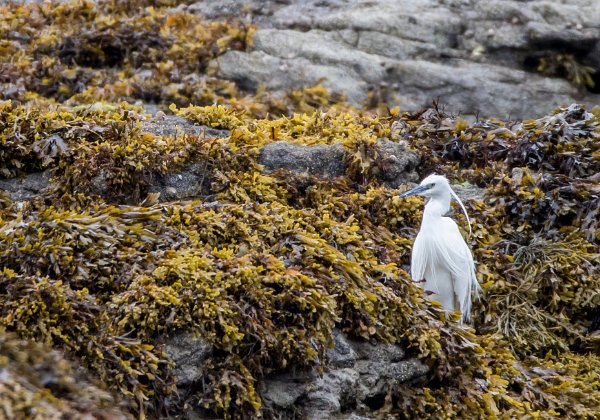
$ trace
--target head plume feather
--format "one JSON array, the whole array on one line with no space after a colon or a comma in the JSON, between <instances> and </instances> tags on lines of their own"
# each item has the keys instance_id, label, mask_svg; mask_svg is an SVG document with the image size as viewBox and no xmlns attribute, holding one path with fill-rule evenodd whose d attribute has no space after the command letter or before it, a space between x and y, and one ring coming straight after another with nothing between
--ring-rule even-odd
<instances>
[{"instance_id":1,"label":"head plume feather","mask_svg":"<svg viewBox=\"0 0 600 420\"><path fill-rule=\"evenodd\" d=\"M470 220L467 212L465 207L460 199L457 195L453 190L454 189L450 188L450 191L453 198L457 201L461 208L466 218L468 224L469 230L469 238L472 234L472 229Z\"/></svg>"}]
</instances>

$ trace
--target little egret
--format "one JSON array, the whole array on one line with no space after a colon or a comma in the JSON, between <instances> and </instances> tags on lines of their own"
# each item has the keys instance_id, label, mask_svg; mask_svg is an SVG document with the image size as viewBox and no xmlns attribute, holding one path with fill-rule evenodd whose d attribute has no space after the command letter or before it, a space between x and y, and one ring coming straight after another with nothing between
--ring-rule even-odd
<instances>
[{"instance_id":1,"label":"little egret","mask_svg":"<svg viewBox=\"0 0 600 420\"><path fill-rule=\"evenodd\" d=\"M432 174L427 177L416 187L400 195L402 197L419 194L429 198L425 206L421 227L413 246L411 260L411 276L413 281L420 282L425 280L425 290L432 293L432 298L440 302L445 311L458 311L462 313L461 322L468 322L470 317L471 303L471 290L478 295L480 288L476 278L473 257L454 220L444 216L450 209L450 204L452 197L458 202L466 217L471 233L471 225L464 205L451 188L447 179L443 176Z\"/></svg>"}]
</instances>

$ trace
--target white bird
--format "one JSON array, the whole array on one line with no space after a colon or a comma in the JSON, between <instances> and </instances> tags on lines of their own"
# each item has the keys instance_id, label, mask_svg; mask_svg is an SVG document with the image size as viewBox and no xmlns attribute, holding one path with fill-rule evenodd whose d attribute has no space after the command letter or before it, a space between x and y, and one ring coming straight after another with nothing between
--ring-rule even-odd
<instances>
[{"instance_id":1,"label":"white bird","mask_svg":"<svg viewBox=\"0 0 600 420\"><path fill-rule=\"evenodd\" d=\"M459 203L467 219L470 234L471 225L464 205L451 188L448 181L444 176L432 174L427 177L416 187L400 195L402 197L419 194L429 198L425 206L421 227L413 246L411 260L411 276L414 282L421 282L425 279L425 290L431 292L432 298L440 302L445 311L458 311L462 313L461 322L468 322L470 318L471 304L471 290L478 296L481 289L476 278L473 256L468 246L462 236L455 221L445 215L450 209L450 204L452 197Z\"/></svg>"}]
</instances>

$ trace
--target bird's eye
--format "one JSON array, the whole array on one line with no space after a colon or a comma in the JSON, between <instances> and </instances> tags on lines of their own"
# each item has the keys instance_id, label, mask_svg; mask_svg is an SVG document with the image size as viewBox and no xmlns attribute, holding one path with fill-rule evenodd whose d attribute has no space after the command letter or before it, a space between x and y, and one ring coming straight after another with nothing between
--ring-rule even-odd
<instances>
[{"instance_id":1,"label":"bird's eye","mask_svg":"<svg viewBox=\"0 0 600 420\"><path fill-rule=\"evenodd\" d=\"M428 189L430 189L434 187L435 185L435 183L431 183L427 185Z\"/></svg>"}]
</instances>

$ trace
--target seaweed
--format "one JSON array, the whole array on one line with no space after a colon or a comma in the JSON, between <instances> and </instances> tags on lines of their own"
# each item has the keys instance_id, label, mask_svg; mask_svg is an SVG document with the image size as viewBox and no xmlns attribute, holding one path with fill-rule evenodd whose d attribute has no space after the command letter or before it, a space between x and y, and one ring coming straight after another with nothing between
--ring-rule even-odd
<instances>
[{"instance_id":1,"label":"seaweed","mask_svg":"<svg viewBox=\"0 0 600 420\"><path fill-rule=\"evenodd\" d=\"M561 77L568 80L575 85L584 87L591 89L595 87L595 82L593 77L597 70L592 67L583 64L579 58L572 54L558 53L546 54L537 59L537 64L536 71L546 76L555 77Z\"/></svg>"},{"instance_id":2,"label":"seaweed","mask_svg":"<svg viewBox=\"0 0 600 420\"><path fill-rule=\"evenodd\" d=\"M88 378L62 355L46 346L17 338L15 334L0 331L0 392L3 404L0 408L0 415L5 418L59 419L86 416L97 418L130 419L131 415L127 413L126 406L113 395L100 387Z\"/></svg>"},{"instance_id":3,"label":"seaweed","mask_svg":"<svg viewBox=\"0 0 600 420\"><path fill-rule=\"evenodd\" d=\"M244 49L250 46L253 27L239 22L206 22L184 11L168 9L174 2L138 1L0 6L4 18L0 25L0 62L4 100L0 104L0 174L8 180L48 169L52 173L51 188L22 203L0 190L0 374L2 409L16 413L42 407L47 418L99 411L114 404L123 416L178 416L187 404L202 408L206 414L228 418L269 417L260 395L260 383L268 374L288 369L325 371L334 327L359 339L401 345L431 367L426 386L399 384L391 390L378 414L399 417L595 417L600 399L597 337L587 333L597 312L600 289L598 245L600 112L573 105L533 121L480 120L470 123L437 107L413 113L400 113L398 109L355 109L319 84L276 96L262 88L247 93L211 74L210 61L228 49ZM475 222L471 242L485 293L475 308L473 328L457 324L424 296L405 271L423 206L418 198L403 200L380 180L378 138L401 144L421 155L420 174L437 171L457 182L467 181L484 189L484 199L465 203ZM261 148L278 140L300 145L341 144L346 154L345 173L335 180L284 171L265 173L258 161ZM173 363L165 350L170 335L186 330L204 338L214 351L188 399L178 404L166 403L178 388ZM206 172L207 193L184 201L162 201L153 187L161 177L174 176L195 163ZM136 100L154 101L164 110L205 128L173 135L143 132L144 112ZM67 385L39 386L41 372L49 369ZM75 363L90 373L90 382L72 374ZM220 138L210 136L211 128L227 129ZM119 400L94 386L119 392Z\"/></svg>"}]
</instances>

